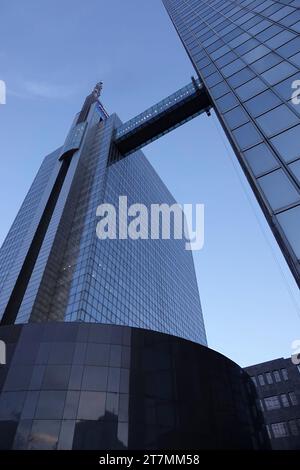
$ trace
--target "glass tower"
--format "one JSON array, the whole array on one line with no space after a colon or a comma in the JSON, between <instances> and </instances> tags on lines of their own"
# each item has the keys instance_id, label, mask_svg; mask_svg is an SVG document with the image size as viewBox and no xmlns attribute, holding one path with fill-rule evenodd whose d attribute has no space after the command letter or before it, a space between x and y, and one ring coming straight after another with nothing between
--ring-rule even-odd
<instances>
[{"instance_id":1,"label":"glass tower","mask_svg":"<svg viewBox=\"0 0 300 470\"><path fill-rule=\"evenodd\" d=\"M225 131L232 146L297 282L300 288L300 111L300 105L296 95L299 88L300 72L300 0L282 0L278 1L266 0L162 0L200 79L204 82L216 113Z\"/></svg>"},{"instance_id":2,"label":"glass tower","mask_svg":"<svg viewBox=\"0 0 300 470\"><path fill-rule=\"evenodd\" d=\"M96 234L96 209L103 201L118 206L119 196L127 196L128 204L141 203L148 207L153 203L171 205L176 202L141 151L135 152L123 160L112 162L111 156L115 131L122 123L114 113L109 117L98 99L101 88L100 83L87 98L80 113L76 116L63 146L46 157L0 251L0 316L2 324L59 321L76 322L81 321L143 328L171 334L206 345L206 339L198 290L192 255L190 251L185 250L185 240L117 239L99 240Z\"/></svg>"}]
</instances>

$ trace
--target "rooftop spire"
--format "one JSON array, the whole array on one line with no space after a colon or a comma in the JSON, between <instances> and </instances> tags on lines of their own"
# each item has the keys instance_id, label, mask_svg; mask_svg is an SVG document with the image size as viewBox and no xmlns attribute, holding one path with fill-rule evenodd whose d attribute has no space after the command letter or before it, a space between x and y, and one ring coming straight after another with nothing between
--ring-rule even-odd
<instances>
[{"instance_id":1,"label":"rooftop spire","mask_svg":"<svg viewBox=\"0 0 300 470\"><path fill-rule=\"evenodd\" d=\"M103 82L101 81L97 83L94 88L93 91L94 96L98 99L100 97L102 89L103 89Z\"/></svg>"}]
</instances>

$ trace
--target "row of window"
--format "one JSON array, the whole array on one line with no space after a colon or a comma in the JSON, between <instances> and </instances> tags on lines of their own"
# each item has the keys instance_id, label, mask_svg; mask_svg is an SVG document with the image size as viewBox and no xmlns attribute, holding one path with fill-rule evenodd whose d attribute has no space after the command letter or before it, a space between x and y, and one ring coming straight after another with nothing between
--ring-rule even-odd
<instances>
[{"instance_id":1,"label":"row of window","mask_svg":"<svg viewBox=\"0 0 300 470\"><path fill-rule=\"evenodd\" d=\"M279 438L291 436L298 436L300 432L300 419L296 419L298 420L291 420L287 422L280 422L271 424L266 426L267 431L270 439L277 438Z\"/></svg>"},{"instance_id":2,"label":"row of window","mask_svg":"<svg viewBox=\"0 0 300 470\"><path fill-rule=\"evenodd\" d=\"M259 184L262 181L260 177L275 170L280 169L279 163L276 159L273 154L268 147L264 144L260 144L244 152L244 155L254 175L259 178ZM297 180L300 182L300 159L299 159L287 165ZM284 204L284 197L279 203L279 207L282 207ZM293 191L293 187L290 186L288 190ZM282 176L287 179L286 175ZM282 182L283 186L285 181ZM267 190L264 187L263 190Z\"/></svg>"},{"instance_id":3,"label":"row of window","mask_svg":"<svg viewBox=\"0 0 300 470\"><path fill-rule=\"evenodd\" d=\"M255 386L259 386L257 385L263 386L267 384L271 384L276 383L283 381L287 381L289 379L287 370L286 368L282 368L279 372L279 370L274 370L263 374L259 374L256 376L252 376L251 378Z\"/></svg>"},{"instance_id":4,"label":"row of window","mask_svg":"<svg viewBox=\"0 0 300 470\"><path fill-rule=\"evenodd\" d=\"M282 408L282 407L285 408L298 405L298 400L296 395L294 391L293 391L279 395L270 396L260 400L260 406L262 411L266 411L265 410L269 411Z\"/></svg>"}]
</instances>

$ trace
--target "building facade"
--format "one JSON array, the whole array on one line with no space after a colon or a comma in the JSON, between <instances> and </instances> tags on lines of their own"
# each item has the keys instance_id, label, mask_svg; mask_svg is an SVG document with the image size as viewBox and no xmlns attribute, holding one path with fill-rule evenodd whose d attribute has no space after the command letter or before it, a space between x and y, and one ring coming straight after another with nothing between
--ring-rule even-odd
<instances>
[{"instance_id":1,"label":"building facade","mask_svg":"<svg viewBox=\"0 0 300 470\"><path fill-rule=\"evenodd\" d=\"M75 118L64 146L46 157L6 239L0 252L0 307L3 324L49 321L82 321L130 326L150 329L176 335L206 345L206 338L196 278L191 251L185 250L185 239L178 240L171 236L170 240L132 239L99 240L96 235L97 218L96 211L99 204L108 202L118 208L119 196L126 196L128 205L140 203L150 209L151 204L175 204L174 199L141 151L136 152L123 160L110 164L110 155L115 129L122 124L116 115L108 116L101 104L90 95L86 100L81 111Z\"/></svg>"},{"instance_id":2,"label":"building facade","mask_svg":"<svg viewBox=\"0 0 300 470\"><path fill-rule=\"evenodd\" d=\"M258 393L259 407L263 415L271 445L274 450L300 450L300 365L294 365L290 358L286 359L280 358L274 360L251 366L245 368L245 371L250 375Z\"/></svg>"},{"instance_id":3,"label":"building facade","mask_svg":"<svg viewBox=\"0 0 300 470\"><path fill-rule=\"evenodd\" d=\"M299 138L300 126L300 103L296 90L299 86L300 74L300 0L237 0L162 0L199 77L205 85L214 109L229 140L297 282L300 288L300 142Z\"/></svg>"}]
</instances>

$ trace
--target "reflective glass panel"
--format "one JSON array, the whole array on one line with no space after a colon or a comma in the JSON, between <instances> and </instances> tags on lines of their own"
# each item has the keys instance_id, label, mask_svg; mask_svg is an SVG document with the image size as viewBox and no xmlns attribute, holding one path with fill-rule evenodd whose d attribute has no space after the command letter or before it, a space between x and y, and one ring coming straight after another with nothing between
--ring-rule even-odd
<instances>
[{"instance_id":1,"label":"reflective glass panel","mask_svg":"<svg viewBox=\"0 0 300 470\"><path fill-rule=\"evenodd\" d=\"M299 235L300 231L300 206L296 206L295 208L292 208L278 215L279 222L283 229L286 236L287 236L288 240L295 252L298 259L300 260L300 239Z\"/></svg>"},{"instance_id":2,"label":"reflective glass panel","mask_svg":"<svg viewBox=\"0 0 300 470\"><path fill-rule=\"evenodd\" d=\"M283 171L279 169L258 179L258 182L266 196L269 203L273 210L275 210L293 203L298 201L300 197L299 193L297 191Z\"/></svg>"},{"instance_id":3,"label":"reflective glass panel","mask_svg":"<svg viewBox=\"0 0 300 470\"><path fill-rule=\"evenodd\" d=\"M244 152L245 157L249 165L255 176L268 171L274 169L279 165L273 154L265 144L261 144L250 149Z\"/></svg>"}]
</instances>

